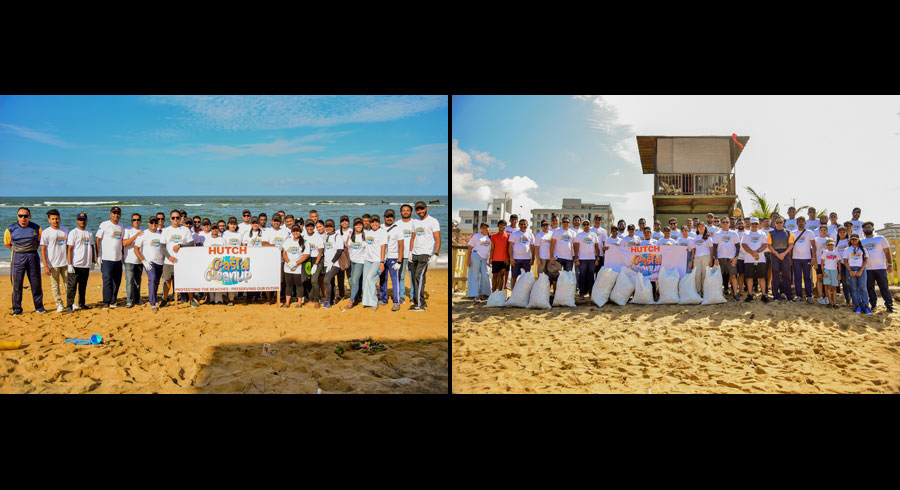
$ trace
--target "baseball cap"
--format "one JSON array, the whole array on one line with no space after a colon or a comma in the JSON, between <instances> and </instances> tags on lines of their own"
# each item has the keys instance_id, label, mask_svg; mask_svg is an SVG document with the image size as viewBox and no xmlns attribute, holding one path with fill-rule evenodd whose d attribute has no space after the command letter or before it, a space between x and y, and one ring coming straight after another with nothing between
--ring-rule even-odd
<instances>
[{"instance_id":1,"label":"baseball cap","mask_svg":"<svg viewBox=\"0 0 900 490\"><path fill-rule=\"evenodd\" d=\"M827 246L827 244L834 244L834 240L831 238L827 238L825 242Z\"/></svg>"},{"instance_id":2,"label":"baseball cap","mask_svg":"<svg viewBox=\"0 0 900 490\"><path fill-rule=\"evenodd\" d=\"M87 218L87 217L86 213L80 213L76 216L76 220L80 220L82 219L86 220Z\"/></svg>"},{"instance_id":3,"label":"baseball cap","mask_svg":"<svg viewBox=\"0 0 900 490\"><path fill-rule=\"evenodd\" d=\"M759 223L759 219L755 217L750 218L750 224L757 223L757 224Z\"/></svg>"},{"instance_id":4,"label":"baseball cap","mask_svg":"<svg viewBox=\"0 0 900 490\"><path fill-rule=\"evenodd\" d=\"M113 206L110 211L111 212L117 212L121 213L121 208L117 206Z\"/></svg>"},{"instance_id":5,"label":"baseball cap","mask_svg":"<svg viewBox=\"0 0 900 490\"><path fill-rule=\"evenodd\" d=\"M415 209L423 209L427 207L424 201L419 201L415 203Z\"/></svg>"}]
</instances>

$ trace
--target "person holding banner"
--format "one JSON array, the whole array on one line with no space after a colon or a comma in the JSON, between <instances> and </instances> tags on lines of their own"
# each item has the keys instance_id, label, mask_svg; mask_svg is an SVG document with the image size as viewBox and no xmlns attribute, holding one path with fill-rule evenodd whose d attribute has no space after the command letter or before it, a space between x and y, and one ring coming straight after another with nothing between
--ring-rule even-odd
<instances>
[{"instance_id":1,"label":"person holding banner","mask_svg":"<svg viewBox=\"0 0 900 490\"><path fill-rule=\"evenodd\" d=\"M309 249L302 236L301 227L296 223L291 230L291 237L285 240L282 244L282 258L284 262L285 283L286 287L285 294L285 302L278 306L285 309L290 306L292 297L298 298L298 303L296 308L301 308L304 291L303 270L303 264L309 257Z\"/></svg>"},{"instance_id":2,"label":"person holding banner","mask_svg":"<svg viewBox=\"0 0 900 490\"><path fill-rule=\"evenodd\" d=\"M652 238L651 228L645 226L642 231L643 235L643 239L638 242L638 246L654 246L658 245L658 240Z\"/></svg>"},{"instance_id":3,"label":"person holding banner","mask_svg":"<svg viewBox=\"0 0 900 490\"><path fill-rule=\"evenodd\" d=\"M291 236L290 230L281 226L283 222L283 218L280 213L275 213L272 218L272 226L264 230L263 235L264 245L277 247L280 251L284 241ZM283 266L281 272L279 300L283 303L285 298L285 287Z\"/></svg>"},{"instance_id":4,"label":"person holding banner","mask_svg":"<svg viewBox=\"0 0 900 490\"><path fill-rule=\"evenodd\" d=\"M676 245L676 241L671 237L671 229L667 227L663 229L663 237L657 241L657 245Z\"/></svg>"},{"instance_id":5,"label":"person holding banner","mask_svg":"<svg viewBox=\"0 0 900 490\"><path fill-rule=\"evenodd\" d=\"M595 268L599 266L600 245L599 240L596 234L590 231L590 222L586 220L582 222L583 230L576 235L574 242L574 264L577 271L577 284L579 292L579 299L583 298L585 294L589 294L592 288Z\"/></svg>"},{"instance_id":6,"label":"person holding banner","mask_svg":"<svg viewBox=\"0 0 900 490\"><path fill-rule=\"evenodd\" d=\"M219 232L218 228L212 226L209 236L205 238L204 246L208 247L219 246L225 247L225 243L224 239ZM209 298L208 303L222 305L223 293L219 292L209 293Z\"/></svg>"},{"instance_id":7,"label":"person holding banner","mask_svg":"<svg viewBox=\"0 0 900 490\"><path fill-rule=\"evenodd\" d=\"M692 270L696 269L695 282L697 292L703 295L703 284L707 270L711 261L713 244L712 237L709 230L704 223L698 223L697 235L694 239L694 249L693 258L689 265Z\"/></svg>"},{"instance_id":8,"label":"person holding banner","mask_svg":"<svg viewBox=\"0 0 900 490\"><path fill-rule=\"evenodd\" d=\"M759 230L759 219L754 217L750 219L750 231L743 235L741 246L745 253L744 266L744 273L748 291L748 295L745 302L753 302L753 291L752 287L753 279L756 278L760 283L761 298L764 303L768 303L768 297L766 291L766 274L767 270L765 256L765 252L768 248L766 238L766 234Z\"/></svg>"},{"instance_id":9,"label":"person holding banner","mask_svg":"<svg viewBox=\"0 0 900 490\"><path fill-rule=\"evenodd\" d=\"M621 246L637 246L640 242L640 238L634 235L635 231L635 227L632 223L627 226L627 235L622 237L622 241Z\"/></svg>"},{"instance_id":10,"label":"person holding banner","mask_svg":"<svg viewBox=\"0 0 900 490\"><path fill-rule=\"evenodd\" d=\"M269 245L263 236L263 231L259 218L253 217L251 220L251 229L243 236L242 244L251 247L258 247L269 246ZM256 292L248 292L247 295L246 304L249 304L259 298L260 293ZM271 306L271 291L265 291L266 299L264 306Z\"/></svg>"},{"instance_id":11,"label":"person holding banner","mask_svg":"<svg viewBox=\"0 0 900 490\"><path fill-rule=\"evenodd\" d=\"M610 237L605 240L606 250L613 246L618 247L622 246L623 239L618 236L619 230L615 225L610 228Z\"/></svg>"},{"instance_id":12,"label":"person holding banner","mask_svg":"<svg viewBox=\"0 0 900 490\"><path fill-rule=\"evenodd\" d=\"M172 224L164 229L160 237L160 243L164 244L167 250L167 262L163 265L162 279L164 283L163 288L163 299L159 306L164 307L167 303L168 293L171 288L174 293L174 265L178 260L176 256L179 249L183 246L188 246L193 243L192 233L191 230L181 224L182 215L179 211L175 210L170 212L170 219ZM188 293L191 307L197 307L200 305L193 299L193 293ZM177 293L175 297L177 307Z\"/></svg>"}]
</instances>

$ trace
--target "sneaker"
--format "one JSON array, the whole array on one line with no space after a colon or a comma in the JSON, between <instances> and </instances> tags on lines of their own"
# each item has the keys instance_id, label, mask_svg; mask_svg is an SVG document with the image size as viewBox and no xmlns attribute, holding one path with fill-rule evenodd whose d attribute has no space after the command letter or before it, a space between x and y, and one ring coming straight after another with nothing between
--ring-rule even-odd
<instances>
[{"instance_id":1,"label":"sneaker","mask_svg":"<svg viewBox=\"0 0 900 490\"><path fill-rule=\"evenodd\" d=\"M792 302L798 302L796 301L800 298L790 298L789 301Z\"/></svg>"},{"instance_id":2,"label":"sneaker","mask_svg":"<svg viewBox=\"0 0 900 490\"><path fill-rule=\"evenodd\" d=\"M854 313L862 313L862 308L861 306L857 306L854 310Z\"/></svg>"},{"instance_id":3,"label":"sneaker","mask_svg":"<svg viewBox=\"0 0 900 490\"><path fill-rule=\"evenodd\" d=\"M761 299L763 303L768 303L769 301L769 297L768 299L767 295L763 295L762 294Z\"/></svg>"},{"instance_id":4,"label":"sneaker","mask_svg":"<svg viewBox=\"0 0 900 490\"><path fill-rule=\"evenodd\" d=\"M71 314L73 313L73 309L71 308L65 308L62 312L62 314L67 315L67 314Z\"/></svg>"},{"instance_id":5,"label":"sneaker","mask_svg":"<svg viewBox=\"0 0 900 490\"><path fill-rule=\"evenodd\" d=\"M159 307L158 305L153 305L149 307L151 308L150 309L154 311L158 311Z\"/></svg>"},{"instance_id":6,"label":"sneaker","mask_svg":"<svg viewBox=\"0 0 900 490\"><path fill-rule=\"evenodd\" d=\"M378 306L386 306L388 303L385 301L378 301Z\"/></svg>"},{"instance_id":7,"label":"sneaker","mask_svg":"<svg viewBox=\"0 0 900 490\"><path fill-rule=\"evenodd\" d=\"M894 313L892 306L887 306L886 309L887 312L890 313Z\"/></svg>"},{"instance_id":8,"label":"sneaker","mask_svg":"<svg viewBox=\"0 0 900 490\"><path fill-rule=\"evenodd\" d=\"M159 307L163 307L167 306L167 302L168 303L166 300L162 300L159 304Z\"/></svg>"},{"instance_id":9,"label":"sneaker","mask_svg":"<svg viewBox=\"0 0 900 490\"><path fill-rule=\"evenodd\" d=\"M820 297L817 301L820 305L824 305L825 304L823 300L825 298Z\"/></svg>"},{"instance_id":10,"label":"sneaker","mask_svg":"<svg viewBox=\"0 0 900 490\"><path fill-rule=\"evenodd\" d=\"M111 303L109 306L109 308L113 309L117 308L117 304L115 303Z\"/></svg>"},{"instance_id":11,"label":"sneaker","mask_svg":"<svg viewBox=\"0 0 900 490\"><path fill-rule=\"evenodd\" d=\"M199 305L196 300L191 300L190 302L190 306L194 308L199 307Z\"/></svg>"},{"instance_id":12,"label":"sneaker","mask_svg":"<svg viewBox=\"0 0 900 490\"><path fill-rule=\"evenodd\" d=\"M734 301L736 302L740 302L739 296L736 293L733 297Z\"/></svg>"},{"instance_id":13,"label":"sneaker","mask_svg":"<svg viewBox=\"0 0 900 490\"><path fill-rule=\"evenodd\" d=\"M20 311L18 312L14 312L10 315L13 316L18 316L23 314L24 313Z\"/></svg>"},{"instance_id":14,"label":"sneaker","mask_svg":"<svg viewBox=\"0 0 900 490\"><path fill-rule=\"evenodd\" d=\"M323 303L322 308L326 309L330 309L331 307L331 303L327 301Z\"/></svg>"},{"instance_id":15,"label":"sneaker","mask_svg":"<svg viewBox=\"0 0 900 490\"><path fill-rule=\"evenodd\" d=\"M753 298L752 294L748 294L747 298L743 301L748 303L750 302L753 302Z\"/></svg>"},{"instance_id":16,"label":"sneaker","mask_svg":"<svg viewBox=\"0 0 900 490\"><path fill-rule=\"evenodd\" d=\"M84 308L83 306L79 306L77 303L70 308L68 309L73 310L80 310Z\"/></svg>"},{"instance_id":17,"label":"sneaker","mask_svg":"<svg viewBox=\"0 0 900 490\"><path fill-rule=\"evenodd\" d=\"M866 307L864 311L864 314L871 315L872 313L871 309L868 307Z\"/></svg>"},{"instance_id":18,"label":"sneaker","mask_svg":"<svg viewBox=\"0 0 900 490\"><path fill-rule=\"evenodd\" d=\"M109 305L105 304L104 304L102 308L103 310L107 310L109 309Z\"/></svg>"},{"instance_id":19,"label":"sneaker","mask_svg":"<svg viewBox=\"0 0 900 490\"><path fill-rule=\"evenodd\" d=\"M371 307L371 311L377 311L378 307L379 307L380 303L375 303L377 304Z\"/></svg>"},{"instance_id":20,"label":"sneaker","mask_svg":"<svg viewBox=\"0 0 900 490\"><path fill-rule=\"evenodd\" d=\"M399 311L400 309L400 304L397 304L395 303L392 308L392 311Z\"/></svg>"},{"instance_id":21,"label":"sneaker","mask_svg":"<svg viewBox=\"0 0 900 490\"><path fill-rule=\"evenodd\" d=\"M824 297L823 300L824 300L824 304L827 305L831 304L828 298L826 297Z\"/></svg>"},{"instance_id":22,"label":"sneaker","mask_svg":"<svg viewBox=\"0 0 900 490\"><path fill-rule=\"evenodd\" d=\"M133 308L133 303L126 303L125 307L128 308Z\"/></svg>"},{"instance_id":23,"label":"sneaker","mask_svg":"<svg viewBox=\"0 0 900 490\"><path fill-rule=\"evenodd\" d=\"M57 309L56 310L57 312L61 312L64 311L65 308L61 305L58 305Z\"/></svg>"},{"instance_id":24,"label":"sneaker","mask_svg":"<svg viewBox=\"0 0 900 490\"><path fill-rule=\"evenodd\" d=\"M811 304L813 304L813 301L811 297L807 297L806 299L806 303Z\"/></svg>"},{"instance_id":25,"label":"sneaker","mask_svg":"<svg viewBox=\"0 0 900 490\"><path fill-rule=\"evenodd\" d=\"M424 309L416 305L412 305L409 309L409 311L424 311Z\"/></svg>"}]
</instances>

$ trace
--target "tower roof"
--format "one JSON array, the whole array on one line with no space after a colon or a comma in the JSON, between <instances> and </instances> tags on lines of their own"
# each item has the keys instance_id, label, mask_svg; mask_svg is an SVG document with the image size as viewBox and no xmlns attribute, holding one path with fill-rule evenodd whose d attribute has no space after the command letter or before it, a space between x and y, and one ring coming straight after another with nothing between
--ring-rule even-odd
<instances>
[{"instance_id":1,"label":"tower roof","mask_svg":"<svg viewBox=\"0 0 900 490\"><path fill-rule=\"evenodd\" d=\"M640 156L642 170L644 174L651 174L655 173L656 163L657 139L662 138L721 138L731 140L731 164L732 168L742 152L742 148L734 143L731 136L636 136L638 148ZM745 147L750 136L738 136L737 140Z\"/></svg>"}]
</instances>

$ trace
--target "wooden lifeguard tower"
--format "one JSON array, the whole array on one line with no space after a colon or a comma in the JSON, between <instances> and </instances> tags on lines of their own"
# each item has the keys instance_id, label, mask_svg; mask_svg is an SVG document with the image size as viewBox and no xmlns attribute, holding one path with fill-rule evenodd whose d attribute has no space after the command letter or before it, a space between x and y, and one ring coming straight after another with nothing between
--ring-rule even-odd
<instances>
[{"instance_id":1,"label":"wooden lifeguard tower","mask_svg":"<svg viewBox=\"0 0 900 490\"><path fill-rule=\"evenodd\" d=\"M729 215L734 211L737 199L734 166L742 151L730 136L636 136L643 174L654 174L654 191L653 198L654 220L660 220L664 225L672 217L676 218L680 227L687 218L698 216L705 223L705 215L711 211L718 216ZM738 136L737 140L746 147L749 136Z\"/></svg>"}]
</instances>

